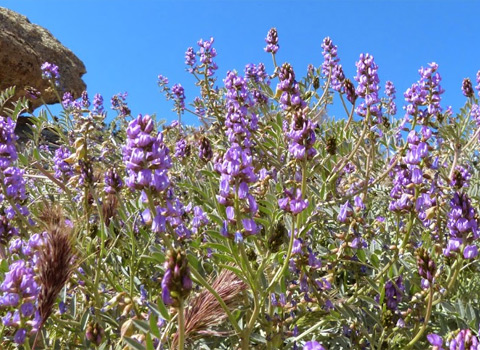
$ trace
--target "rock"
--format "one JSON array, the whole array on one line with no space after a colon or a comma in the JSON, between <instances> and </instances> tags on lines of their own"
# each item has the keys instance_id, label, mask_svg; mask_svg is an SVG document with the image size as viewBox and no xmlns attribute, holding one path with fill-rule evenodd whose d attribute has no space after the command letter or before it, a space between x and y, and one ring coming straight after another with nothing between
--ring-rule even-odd
<instances>
[{"instance_id":1,"label":"rock","mask_svg":"<svg viewBox=\"0 0 480 350\"><path fill-rule=\"evenodd\" d=\"M55 94L50 88L48 81L42 79L41 66L44 62L54 63L59 67L60 79L59 86L60 96L67 91L71 92L76 99L87 88L81 77L87 72L83 62L64 46L46 29L30 22L26 17L8 9L0 7L0 91L11 86L16 86L15 100L26 95L26 88L32 87L39 91L47 104L54 104L59 102ZM32 110L41 105L42 101L30 99Z\"/></svg>"}]
</instances>

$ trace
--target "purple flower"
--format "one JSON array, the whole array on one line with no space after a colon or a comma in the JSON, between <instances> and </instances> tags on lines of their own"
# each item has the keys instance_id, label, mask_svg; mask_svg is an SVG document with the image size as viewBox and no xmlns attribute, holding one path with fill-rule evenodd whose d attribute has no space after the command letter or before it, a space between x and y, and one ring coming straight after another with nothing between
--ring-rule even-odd
<instances>
[{"instance_id":1,"label":"purple flower","mask_svg":"<svg viewBox=\"0 0 480 350\"><path fill-rule=\"evenodd\" d=\"M153 129L153 121L149 115L142 116L140 115L130 123L127 129L127 144L123 148L123 159L126 165L128 177L126 181L127 186L133 190L151 189L159 192L164 190L168 187L169 183L167 171L171 166L171 160L169 154L169 150L163 142L163 134L159 133L156 136L152 135Z\"/></svg>"},{"instance_id":2,"label":"purple flower","mask_svg":"<svg viewBox=\"0 0 480 350\"><path fill-rule=\"evenodd\" d=\"M480 105L476 104L473 104L471 108L471 116L479 127L480 127Z\"/></svg>"},{"instance_id":3,"label":"purple flower","mask_svg":"<svg viewBox=\"0 0 480 350\"><path fill-rule=\"evenodd\" d=\"M315 341L309 341L304 344L303 350L325 350L325 348L319 343Z\"/></svg>"},{"instance_id":4,"label":"purple flower","mask_svg":"<svg viewBox=\"0 0 480 350\"><path fill-rule=\"evenodd\" d=\"M200 49L197 54L200 58L201 65L197 68L205 68L206 73L207 77L211 77L218 68L217 64L212 60L218 54L213 46L214 38L210 38L210 40L206 40L200 39L197 43Z\"/></svg>"},{"instance_id":5,"label":"purple flower","mask_svg":"<svg viewBox=\"0 0 480 350\"><path fill-rule=\"evenodd\" d=\"M382 114L378 92L380 88L378 75L377 73L378 67L375 62L373 56L367 53L368 54L361 54L358 62L356 63L357 71L355 78L358 84L356 91L357 96L365 100L356 109L356 113L362 117L366 117L368 108L370 111L370 115L377 118L377 121L381 121Z\"/></svg>"},{"instance_id":6,"label":"purple flower","mask_svg":"<svg viewBox=\"0 0 480 350\"><path fill-rule=\"evenodd\" d=\"M167 305L171 305L178 308L180 302L186 298L190 292L193 286L188 265L187 255L179 249L175 250L171 249L167 253L165 264L165 273L161 283L162 291L162 296L163 302Z\"/></svg>"},{"instance_id":7,"label":"purple flower","mask_svg":"<svg viewBox=\"0 0 480 350\"><path fill-rule=\"evenodd\" d=\"M438 335L433 333L428 335L427 334L427 339L430 343L431 345L435 346L440 347L443 345L443 341L441 337Z\"/></svg>"},{"instance_id":8,"label":"purple flower","mask_svg":"<svg viewBox=\"0 0 480 350\"><path fill-rule=\"evenodd\" d=\"M317 152L314 146L316 140L315 131L315 125L305 114L306 102L301 99L299 85L295 79L295 74L290 64L286 63L281 66L278 73L280 82L277 86L277 90L282 91L280 99L280 106L285 111L286 117L283 128L288 142L288 149L290 154L296 159L301 160L306 158L311 159L315 156Z\"/></svg>"},{"instance_id":9,"label":"purple flower","mask_svg":"<svg viewBox=\"0 0 480 350\"><path fill-rule=\"evenodd\" d=\"M292 213L294 215L298 214L307 208L309 203L307 199L303 199L302 192L300 188L295 189L297 190L289 190L285 189L284 191L285 197L278 200L279 207L284 211Z\"/></svg>"},{"instance_id":10,"label":"purple flower","mask_svg":"<svg viewBox=\"0 0 480 350\"><path fill-rule=\"evenodd\" d=\"M20 310L23 316L25 317L29 317L33 315L35 311L35 309L34 305L30 302L25 302L27 303L22 304L20 308Z\"/></svg>"},{"instance_id":11,"label":"purple flower","mask_svg":"<svg viewBox=\"0 0 480 350\"><path fill-rule=\"evenodd\" d=\"M59 85L60 74L59 73L59 67L54 64L48 62L44 62L41 66L42 74L42 78L45 79L53 79L55 83L55 85Z\"/></svg>"},{"instance_id":12,"label":"purple flower","mask_svg":"<svg viewBox=\"0 0 480 350\"><path fill-rule=\"evenodd\" d=\"M224 81L226 90L226 106L227 112L225 124L227 131L226 133L230 142L233 143L243 143L243 146L247 148L251 146L250 135L251 137L251 132L257 129L256 120L257 122L257 116L249 112L249 108L254 105L249 93L247 84L245 79L233 71L229 71Z\"/></svg>"},{"instance_id":13,"label":"purple flower","mask_svg":"<svg viewBox=\"0 0 480 350\"><path fill-rule=\"evenodd\" d=\"M419 81L411 86L404 94L405 100L408 104L404 108L408 115L412 115L417 114L417 119L419 123L426 125L431 117L433 117L442 112L442 107L440 106L441 94L445 91L440 87L441 76L437 71L439 65L433 62L427 68L421 67L419 71L421 77Z\"/></svg>"},{"instance_id":14,"label":"purple flower","mask_svg":"<svg viewBox=\"0 0 480 350\"><path fill-rule=\"evenodd\" d=\"M477 71L476 76L476 80L477 86L476 84L475 88L479 93L479 97L480 95L480 69L479 71Z\"/></svg>"},{"instance_id":15,"label":"purple flower","mask_svg":"<svg viewBox=\"0 0 480 350\"><path fill-rule=\"evenodd\" d=\"M121 116L125 116L130 115L130 110L127 105L126 100L127 96L127 92L123 92L125 93L119 93L113 96L112 95L111 101L112 109L116 110Z\"/></svg>"},{"instance_id":16,"label":"purple flower","mask_svg":"<svg viewBox=\"0 0 480 350\"><path fill-rule=\"evenodd\" d=\"M14 131L16 125L10 117L6 118L0 116L0 169L3 170L9 167L13 162L17 160L17 154L15 146L15 142L18 138Z\"/></svg>"},{"instance_id":17,"label":"purple flower","mask_svg":"<svg viewBox=\"0 0 480 350\"><path fill-rule=\"evenodd\" d=\"M480 347L480 343L478 337L474 335L470 329L462 329L455 334L446 344L450 350L476 350Z\"/></svg>"},{"instance_id":18,"label":"purple flower","mask_svg":"<svg viewBox=\"0 0 480 350\"><path fill-rule=\"evenodd\" d=\"M185 109L185 98L184 89L181 84L175 84L172 88L172 92L175 97L175 108L174 110L179 113L183 113Z\"/></svg>"},{"instance_id":19,"label":"purple flower","mask_svg":"<svg viewBox=\"0 0 480 350\"><path fill-rule=\"evenodd\" d=\"M463 193L455 192L450 202L450 211L448 214L447 226L449 230L449 243L444 252L448 257L451 251L457 251L463 243L467 245L464 251L464 258L473 258L478 254L476 246L472 245L473 240L479 238L477 215L476 210L472 207L470 199L467 194Z\"/></svg>"},{"instance_id":20,"label":"purple flower","mask_svg":"<svg viewBox=\"0 0 480 350\"><path fill-rule=\"evenodd\" d=\"M60 146L55 152L54 160L54 164L55 178L59 179L63 181L68 181L68 179L72 177L74 173L71 165L64 160L68 158L72 155L70 151L66 146Z\"/></svg>"},{"instance_id":21,"label":"purple flower","mask_svg":"<svg viewBox=\"0 0 480 350\"><path fill-rule=\"evenodd\" d=\"M277 300L276 295L275 293L271 293L270 298L271 296L271 305L274 307L278 306L278 304Z\"/></svg>"},{"instance_id":22,"label":"purple flower","mask_svg":"<svg viewBox=\"0 0 480 350\"><path fill-rule=\"evenodd\" d=\"M348 201L344 203L340 208L339 215L338 213L337 219L339 222L344 223L346 222L348 217L352 216L353 212L351 204Z\"/></svg>"},{"instance_id":23,"label":"purple flower","mask_svg":"<svg viewBox=\"0 0 480 350\"><path fill-rule=\"evenodd\" d=\"M396 91L394 85L391 81L387 81L385 84L385 94L386 94L388 98L387 107L387 113L391 115L395 115L397 111L397 106L396 108L395 100L396 96L395 95Z\"/></svg>"},{"instance_id":24,"label":"purple flower","mask_svg":"<svg viewBox=\"0 0 480 350\"><path fill-rule=\"evenodd\" d=\"M200 206L195 206L193 209L194 216L192 221L193 231L198 233L198 229L203 226L207 225L209 222L207 215L204 212Z\"/></svg>"},{"instance_id":25,"label":"purple flower","mask_svg":"<svg viewBox=\"0 0 480 350\"><path fill-rule=\"evenodd\" d=\"M103 99L102 95L97 93L97 94L94 95L93 106L93 111L98 114L102 114L104 111L103 103Z\"/></svg>"},{"instance_id":26,"label":"purple flower","mask_svg":"<svg viewBox=\"0 0 480 350\"><path fill-rule=\"evenodd\" d=\"M391 280L385 284L385 299L387 308L393 311L397 310L398 304L401 302L405 288L403 284L403 280L400 275L395 281Z\"/></svg>"},{"instance_id":27,"label":"purple flower","mask_svg":"<svg viewBox=\"0 0 480 350\"><path fill-rule=\"evenodd\" d=\"M107 170L104 175L105 191L108 194L115 194L119 192L123 186L123 182L120 175L117 172L114 168Z\"/></svg>"},{"instance_id":28,"label":"purple flower","mask_svg":"<svg viewBox=\"0 0 480 350\"><path fill-rule=\"evenodd\" d=\"M365 208L365 204L364 204L362 199L361 196L355 196L354 199L354 204L357 211L364 210Z\"/></svg>"},{"instance_id":29,"label":"purple flower","mask_svg":"<svg viewBox=\"0 0 480 350\"><path fill-rule=\"evenodd\" d=\"M336 91L344 93L343 84L345 78L342 67L339 63L340 60L337 56L337 46L333 44L332 40L328 37L325 37L321 46L323 50L322 54L324 58L324 61L322 65L322 72L326 77L330 76L330 84L332 88Z\"/></svg>"},{"instance_id":30,"label":"purple flower","mask_svg":"<svg viewBox=\"0 0 480 350\"><path fill-rule=\"evenodd\" d=\"M6 191L0 191L0 204L8 199L9 203L6 203L4 210L5 217L10 220L14 218L17 214L15 209L10 204L12 201L21 214L27 216L29 213L27 207L22 205L27 198L25 186L24 171L12 165L18 158L15 146L15 142L18 137L14 134L15 124L10 118L0 117L0 170L2 173L3 181Z\"/></svg>"},{"instance_id":31,"label":"purple flower","mask_svg":"<svg viewBox=\"0 0 480 350\"><path fill-rule=\"evenodd\" d=\"M271 28L268 33L266 38L265 41L267 45L264 50L273 54L276 54L279 48L278 41L278 37L276 28Z\"/></svg>"},{"instance_id":32,"label":"purple flower","mask_svg":"<svg viewBox=\"0 0 480 350\"><path fill-rule=\"evenodd\" d=\"M243 224L242 232L237 231L235 239L239 240L238 234L249 235L258 233L259 228L254 222L253 217L259 209L255 199L251 194L249 186L258 179L253 167L251 150L252 144L251 135L257 128L258 117L249 111L253 103L248 90L247 81L235 72L229 71L224 81L226 90L226 107L227 113L225 122L226 132L230 146L222 157L218 158L214 166L215 170L221 174L219 193L216 198L220 204L227 206L226 212L229 223L233 224L240 220ZM236 217L232 205L234 197L240 201L242 212L241 217ZM224 231L228 236L228 227ZM203 139L202 144L209 140ZM206 146L210 147L209 141Z\"/></svg>"},{"instance_id":33,"label":"purple flower","mask_svg":"<svg viewBox=\"0 0 480 350\"><path fill-rule=\"evenodd\" d=\"M190 148L185 138L181 138L176 142L175 149L175 156L180 159L184 158L189 155Z\"/></svg>"},{"instance_id":34,"label":"purple flower","mask_svg":"<svg viewBox=\"0 0 480 350\"><path fill-rule=\"evenodd\" d=\"M187 69L190 73L194 72L196 63L196 56L193 47L189 47L185 53L185 64L191 67Z\"/></svg>"},{"instance_id":35,"label":"purple flower","mask_svg":"<svg viewBox=\"0 0 480 350\"><path fill-rule=\"evenodd\" d=\"M157 79L158 83L159 86L163 86L168 85L169 81L168 78L162 75L158 75Z\"/></svg>"},{"instance_id":36,"label":"purple flower","mask_svg":"<svg viewBox=\"0 0 480 350\"><path fill-rule=\"evenodd\" d=\"M27 332L25 328L22 328L18 329L14 336L14 342L17 344L22 344L24 343L26 338Z\"/></svg>"},{"instance_id":37,"label":"purple flower","mask_svg":"<svg viewBox=\"0 0 480 350\"><path fill-rule=\"evenodd\" d=\"M64 109L69 109L71 108L74 101L73 95L69 92L65 92L62 99L62 105Z\"/></svg>"},{"instance_id":38,"label":"purple flower","mask_svg":"<svg viewBox=\"0 0 480 350\"><path fill-rule=\"evenodd\" d=\"M259 63L257 67L255 64L247 64L245 68L245 76L248 80L258 84L259 83L265 83L269 84L269 77L266 71L265 65L263 63Z\"/></svg>"},{"instance_id":39,"label":"purple flower","mask_svg":"<svg viewBox=\"0 0 480 350\"><path fill-rule=\"evenodd\" d=\"M473 259L478 256L478 250L477 246L473 245L468 245L470 246L466 246L464 250L463 255L465 259Z\"/></svg>"}]
</instances>

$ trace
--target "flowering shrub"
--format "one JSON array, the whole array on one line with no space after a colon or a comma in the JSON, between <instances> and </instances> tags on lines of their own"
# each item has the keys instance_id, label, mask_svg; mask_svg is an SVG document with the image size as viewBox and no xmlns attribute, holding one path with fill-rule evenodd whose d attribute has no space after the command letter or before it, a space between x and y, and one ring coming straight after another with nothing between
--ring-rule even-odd
<instances>
[{"instance_id":1,"label":"flowering shrub","mask_svg":"<svg viewBox=\"0 0 480 350\"><path fill-rule=\"evenodd\" d=\"M198 48L188 47L185 56L186 70L196 78L200 93L189 105L183 87L159 75L158 84L167 99L173 100L178 119L168 125L148 115L132 116L126 93L113 96L110 105L117 115L106 124L107 111L102 95L96 94L91 104L87 92L78 97L56 90L64 112L49 119L44 111L34 117L30 142L19 145L14 131L17 117L29 108L27 98L11 104L12 88L0 95L0 336L3 349L376 349L480 349L478 329L480 320L479 235L480 168L478 160L480 70L475 85L468 78L460 85L467 102L457 115L442 103L440 67L433 62L419 69L419 79L404 94L404 101L397 100L393 82L381 83L381 71L370 53L360 54L354 78L345 77L336 46L329 37L321 43L323 62L309 67L303 79L288 62L277 65L276 54L280 48L278 32L273 28L267 35L265 51L272 56L275 70L268 73L264 64L247 64L244 71L230 70L224 79L218 79L214 39L198 41ZM345 118L336 121L326 116L335 94L345 109ZM59 70L52 62L42 65L44 76L55 90ZM192 112L202 122L200 128L183 125L181 116ZM45 128L57 138L44 139Z\"/></svg>"}]
</instances>

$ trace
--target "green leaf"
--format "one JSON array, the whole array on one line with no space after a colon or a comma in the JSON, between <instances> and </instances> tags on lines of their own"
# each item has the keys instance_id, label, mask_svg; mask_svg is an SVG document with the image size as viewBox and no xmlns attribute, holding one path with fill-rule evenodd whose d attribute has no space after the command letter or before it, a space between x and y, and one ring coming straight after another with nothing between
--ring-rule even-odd
<instances>
[{"instance_id":1,"label":"green leaf","mask_svg":"<svg viewBox=\"0 0 480 350\"><path fill-rule=\"evenodd\" d=\"M145 333L149 333L150 331L150 325L146 321L137 319L133 319L133 322L134 324L137 328Z\"/></svg>"},{"instance_id":2,"label":"green leaf","mask_svg":"<svg viewBox=\"0 0 480 350\"><path fill-rule=\"evenodd\" d=\"M157 325L158 318L157 317L155 314L151 314L149 320L150 327L150 331L156 338L160 338L161 336L159 329Z\"/></svg>"},{"instance_id":3,"label":"green leaf","mask_svg":"<svg viewBox=\"0 0 480 350\"><path fill-rule=\"evenodd\" d=\"M147 333L146 336L146 349L149 350L155 350L153 342L151 337L149 333Z\"/></svg>"},{"instance_id":4,"label":"green leaf","mask_svg":"<svg viewBox=\"0 0 480 350\"><path fill-rule=\"evenodd\" d=\"M374 267L378 269L379 267L380 261L377 255L376 254L372 254L370 258L371 262L371 263Z\"/></svg>"},{"instance_id":5,"label":"green leaf","mask_svg":"<svg viewBox=\"0 0 480 350\"><path fill-rule=\"evenodd\" d=\"M142 344L138 343L138 341L131 338L126 337L123 339L131 349L140 350L146 350L146 349Z\"/></svg>"}]
</instances>

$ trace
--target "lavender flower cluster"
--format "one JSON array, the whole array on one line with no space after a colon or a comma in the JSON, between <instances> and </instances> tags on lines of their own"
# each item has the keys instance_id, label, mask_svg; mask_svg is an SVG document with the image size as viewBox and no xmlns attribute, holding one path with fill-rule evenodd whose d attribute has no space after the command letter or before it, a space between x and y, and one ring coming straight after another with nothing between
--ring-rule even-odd
<instances>
[{"instance_id":1,"label":"lavender flower cluster","mask_svg":"<svg viewBox=\"0 0 480 350\"><path fill-rule=\"evenodd\" d=\"M29 212L27 208L23 203L27 198L25 187L24 172L25 171L13 165L18 158L15 146L15 142L17 138L15 134L15 124L11 118L0 117L0 166L2 186L0 189L0 204L4 208L0 207L0 214L5 215L10 221L19 214L24 216L28 216Z\"/></svg>"},{"instance_id":2,"label":"lavender flower cluster","mask_svg":"<svg viewBox=\"0 0 480 350\"><path fill-rule=\"evenodd\" d=\"M470 199L467 194L463 193L455 192L450 202L450 211L448 214L448 220L447 224L449 231L449 238L446 249L444 249L444 254L449 257L452 252L458 251L463 248L463 255L465 259L472 259L478 256L478 249L474 242L480 237L477 218L478 215L476 210L472 207Z\"/></svg>"},{"instance_id":3,"label":"lavender flower cluster","mask_svg":"<svg viewBox=\"0 0 480 350\"><path fill-rule=\"evenodd\" d=\"M355 79L358 84L356 88L356 95L364 100L360 105L356 107L356 112L359 116L366 117L369 110L370 117L376 117L377 124L381 122L382 113L379 95L378 93L380 88L379 85L380 82L378 76L378 67L375 62L373 56L367 53L368 54L361 54L359 61L356 62L357 72Z\"/></svg>"},{"instance_id":4,"label":"lavender flower cluster","mask_svg":"<svg viewBox=\"0 0 480 350\"><path fill-rule=\"evenodd\" d=\"M442 112L442 108L440 104L441 100L441 95L444 91L440 85L441 77L438 71L438 64L432 61L427 68L421 67L419 71L421 78L418 82L413 84L404 94L405 99L408 104L405 108L407 114L406 118L414 116L418 122L426 126L430 120Z\"/></svg>"},{"instance_id":5,"label":"lavender flower cluster","mask_svg":"<svg viewBox=\"0 0 480 350\"><path fill-rule=\"evenodd\" d=\"M149 115L140 115L129 124L127 130L127 142L123 149L123 158L127 171L126 185L132 190L141 190L143 201L149 203L149 196L157 193L157 201L154 205L155 211L152 213L149 207L142 213L144 221L151 224L152 231L158 233L167 232L167 222L178 237L188 237L190 232L184 223L182 218L185 211L182 203L176 198L168 176L168 170L172 165L169 148L165 145L162 133L154 134L154 123Z\"/></svg>"},{"instance_id":6,"label":"lavender flower cluster","mask_svg":"<svg viewBox=\"0 0 480 350\"><path fill-rule=\"evenodd\" d=\"M42 247L44 243L44 235L33 234L27 242L18 237L11 241L9 245L10 261L9 270L5 275L4 279L0 285L0 309L4 315L1 320L4 326L15 330L14 338L14 342L18 344L23 344L28 334L37 332L41 319L38 309L37 300L41 289L37 281L37 276L39 251Z\"/></svg>"},{"instance_id":7,"label":"lavender flower cluster","mask_svg":"<svg viewBox=\"0 0 480 350\"><path fill-rule=\"evenodd\" d=\"M445 349L443 347L443 339L437 334L433 333L428 335L427 338L429 342L432 346L432 350L477 350L480 349L480 341L478 337L469 329L462 329L457 332L451 336L447 338L446 345Z\"/></svg>"},{"instance_id":8,"label":"lavender flower cluster","mask_svg":"<svg viewBox=\"0 0 480 350\"><path fill-rule=\"evenodd\" d=\"M279 83L277 86L277 90L281 91L280 104L286 114L286 118L284 124L284 129L286 137L288 141L288 150L293 157L298 160L307 159L311 159L315 156L317 152L314 146L316 140L315 129L315 124L306 116L306 102L302 99L298 82L295 79L295 74L293 69L290 64L286 63L279 69Z\"/></svg>"},{"instance_id":9,"label":"lavender flower cluster","mask_svg":"<svg viewBox=\"0 0 480 350\"><path fill-rule=\"evenodd\" d=\"M254 171L252 160L252 134L257 128L257 116L248 110L254 104L249 93L246 80L235 72L228 72L225 81L227 114L225 123L227 138L231 145L222 158L215 163L215 170L221 174L219 195L217 195L218 202L226 207L227 220L224 222L222 234L229 237L233 228L235 240L242 240L246 236L255 234L260 230L253 218L259 209L254 197L250 192L249 184L254 183L258 177ZM246 214L239 218L240 210L235 206L239 202L242 209Z\"/></svg>"},{"instance_id":10,"label":"lavender flower cluster","mask_svg":"<svg viewBox=\"0 0 480 350\"><path fill-rule=\"evenodd\" d=\"M330 77L330 85L335 91L340 92L345 92L344 85L345 76L343 70L342 65L339 64L340 60L337 55L337 46L333 44L332 40L328 37L323 40L323 42L321 46L323 50L322 54L324 58L324 61L322 65L322 72L326 77Z\"/></svg>"}]
</instances>

